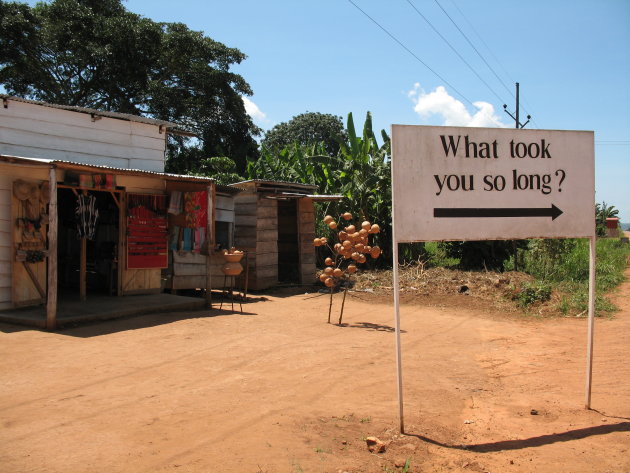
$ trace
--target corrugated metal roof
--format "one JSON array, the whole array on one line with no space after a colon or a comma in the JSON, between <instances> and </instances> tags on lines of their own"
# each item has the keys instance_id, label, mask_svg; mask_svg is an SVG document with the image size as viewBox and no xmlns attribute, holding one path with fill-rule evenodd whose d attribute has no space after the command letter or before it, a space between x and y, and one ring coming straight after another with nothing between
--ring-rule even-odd
<instances>
[{"instance_id":1,"label":"corrugated metal roof","mask_svg":"<svg viewBox=\"0 0 630 473\"><path fill-rule=\"evenodd\" d=\"M306 184L294 182L286 181L279 181L260 179L252 179L248 180L239 182L229 185L237 186L243 184L251 183L264 184L277 185L286 186L299 187L311 189L316 189L317 187L316 185Z\"/></svg>"},{"instance_id":2,"label":"corrugated metal roof","mask_svg":"<svg viewBox=\"0 0 630 473\"><path fill-rule=\"evenodd\" d=\"M315 201L322 201L320 202L329 201L339 201L343 199L345 197L342 195L307 195L306 197L310 198Z\"/></svg>"},{"instance_id":3,"label":"corrugated metal roof","mask_svg":"<svg viewBox=\"0 0 630 473\"><path fill-rule=\"evenodd\" d=\"M203 176L183 175L136 169L120 168L101 165L88 164L70 161L23 157L4 155L0 155L0 161L40 165L54 165L63 168L82 168L88 170L95 170L109 171L120 174L135 175L150 177L161 177L172 180L182 181L215 182L213 178ZM244 190L235 186L217 185L216 188L229 193L237 193Z\"/></svg>"},{"instance_id":4,"label":"corrugated metal roof","mask_svg":"<svg viewBox=\"0 0 630 473\"><path fill-rule=\"evenodd\" d=\"M15 101L37 105L58 109L88 114L95 116L104 117L152 125L159 126L164 126L170 133L192 136L196 135L193 132L186 130L176 123L129 114L106 111L83 107L55 104L12 96L4 94L0 94L0 98L3 100Z\"/></svg>"}]
</instances>

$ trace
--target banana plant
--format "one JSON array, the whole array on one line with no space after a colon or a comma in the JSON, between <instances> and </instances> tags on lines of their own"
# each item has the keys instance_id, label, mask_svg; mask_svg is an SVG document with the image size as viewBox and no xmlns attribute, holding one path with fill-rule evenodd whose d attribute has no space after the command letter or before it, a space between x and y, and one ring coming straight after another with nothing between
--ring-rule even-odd
<instances>
[{"instance_id":1,"label":"banana plant","mask_svg":"<svg viewBox=\"0 0 630 473\"><path fill-rule=\"evenodd\" d=\"M390 138L384 130L381 134L383 143L379 144L373 131L371 113L367 112L362 134L357 136L352 113L347 114L346 137L335 137L341 148L336 156L329 156L321 144L307 147L294 144L277 153L263 149L258 160L249 162L246 171L248 178L292 181L316 185L320 194L338 194L344 197L342 202L326 204L321 209L322 217L326 214L339 214L347 209L360 219L377 221L383 226L378 238L382 248L389 248L391 244L391 187L390 164Z\"/></svg>"}]
</instances>

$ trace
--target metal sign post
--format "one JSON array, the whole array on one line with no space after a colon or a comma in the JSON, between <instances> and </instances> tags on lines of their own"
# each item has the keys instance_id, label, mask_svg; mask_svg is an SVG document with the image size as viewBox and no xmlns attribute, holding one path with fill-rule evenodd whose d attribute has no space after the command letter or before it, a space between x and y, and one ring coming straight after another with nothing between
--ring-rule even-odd
<instances>
[{"instance_id":1,"label":"metal sign post","mask_svg":"<svg viewBox=\"0 0 630 473\"><path fill-rule=\"evenodd\" d=\"M396 352L397 374L397 389L399 409L400 428L400 432L404 434L403 392L402 369L402 364L400 318L400 301L399 266L398 262L399 256L399 250L396 235L396 226L394 220L396 216L392 215L393 264L394 292L395 320Z\"/></svg>"},{"instance_id":2,"label":"metal sign post","mask_svg":"<svg viewBox=\"0 0 630 473\"><path fill-rule=\"evenodd\" d=\"M393 125L391 134L392 158L392 222L394 269L394 292L398 394L401 432L404 431L398 256L398 244L406 242L469 240L504 240L539 238L590 238L589 319L586 407L590 407L594 313L595 257L594 133L589 131L571 131Z\"/></svg>"},{"instance_id":3,"label":"metal sign post","mask_svg":"<svg viewBox=\"0 0 630 473\"><path fill-rule=\"evenodd\" d=\"M593 352L595 306L596 296L596 289L595 291L596 282L595 278L596 272L596 237L592 236L589 242L589 297L588 320L587 350L585 404L586 409L591 409L592 376Z\"/></svg>"}]
</instances>

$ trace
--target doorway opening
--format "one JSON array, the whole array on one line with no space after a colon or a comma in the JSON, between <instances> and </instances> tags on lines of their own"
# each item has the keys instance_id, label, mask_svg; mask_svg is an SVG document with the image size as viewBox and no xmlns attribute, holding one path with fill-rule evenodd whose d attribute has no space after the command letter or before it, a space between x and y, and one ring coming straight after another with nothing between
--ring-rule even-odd
<instances>
[{"instance_id":1,"label":"doorway opening","mask_svg":"<svg viewBox=\"0 0 630 473\"><path fill-rule=\"evenodd\" d=\"M298 218L297 205L297 200L292 199L288 200L278 200L278 281L286 283L300 283L299 260Z\"/></svg>"},{"instance_id":2,"label":"doorway opening","mask_svg":"<svg viewBox=\"0 0 630 473\"><path fill-rule=\"evenodd\" d=\"M120 213L117 203L110 191L89 190L87 194L93 198L93 209L98 212L98 216L95 220L94 227L93 239L85 238L85 272L86 290L87 294L118 295L118 260ZM72 294L79 295L81 283L82 238L79 238L79 230L80 218L77 214L78 194L83 190L59 187L58 193L58 283L59 291L69 295Z\"/></svg>"}]
</instances>

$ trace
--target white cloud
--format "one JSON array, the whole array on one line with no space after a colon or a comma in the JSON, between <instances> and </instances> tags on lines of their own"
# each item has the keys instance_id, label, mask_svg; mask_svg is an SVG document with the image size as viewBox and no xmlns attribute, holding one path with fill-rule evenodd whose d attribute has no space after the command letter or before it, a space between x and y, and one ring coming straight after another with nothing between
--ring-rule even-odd
<instances>
[{"instance_id":1,"label":"white cloud","mask_svg":"<svg viewBox=\"0 0 630 473\"><path fill-rule=\"evenodd\" d=\"M255 120L264 123L268 121L266 114L260 110L260 108L251 100L245 96L241 96L244 103L245 109L248 115L249 115Z\"/></svg>"},{"instance_id":2,"label":"white cloud","mask_svg":"<svg viewBox=\"0 0 630 473\"><path fill-rule=\"evenodd\" d=\"M494 127L507 127L495 113L493 105L489 103L481 101L474 102L473 104L478 110L473 114L470 113L462 102L449 95L444 86L438 86L434 91L427 93L423 90L420 84L415 83L413 89L408 92L408 96L414 104L414 110L424 121L433 116L437 116L442 118L442 125L451 126Z\"/></svg>"}]
</instances>

